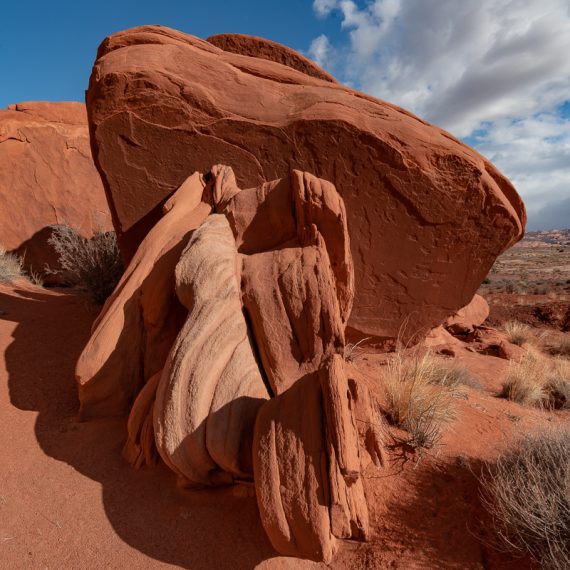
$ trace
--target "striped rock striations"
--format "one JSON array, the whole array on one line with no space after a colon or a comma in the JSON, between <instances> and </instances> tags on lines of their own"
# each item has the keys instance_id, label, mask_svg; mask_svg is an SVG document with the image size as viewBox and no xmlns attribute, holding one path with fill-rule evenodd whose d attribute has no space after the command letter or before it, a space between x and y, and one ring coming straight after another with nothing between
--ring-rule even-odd
<instances>
[{"instance_id":1,"label":"striped rock striations","mask_svg":"<svg viewBox=\"0 0 570 570\"><path fill-rule=\"evenodd\" d=\"M371 458L379 465L382 452L382 433L359 433L357 419L367 425L378 424L368 392L347 378L343 358L345 331L354 296L354 278L344 203L332 184L295 169L285 178L240 191L231 168L217 164L204 176L196 173L189 177L165 204L161 218L142 241L115 292L107 301L76 367L82 418L129 413L124 457L136 467L156 464L160 457L177 475L181 486L214 486L253 481L263 525L275 549L284 554L320 561L330 561L341 539L367 539L369 517L360 473ZM281 218L280 231L271 232L271 220Z\"/></svg>"}]
</instances>

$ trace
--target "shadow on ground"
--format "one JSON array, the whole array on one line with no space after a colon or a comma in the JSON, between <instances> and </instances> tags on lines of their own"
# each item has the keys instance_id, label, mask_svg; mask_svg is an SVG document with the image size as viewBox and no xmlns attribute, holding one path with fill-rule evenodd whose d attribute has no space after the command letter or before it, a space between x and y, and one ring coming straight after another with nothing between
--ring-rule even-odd
<instances>
[{"instance_id":1,"label":"shadow on ground","mask_svg":"<svg viewBox=\"0 0 570 570\"><path fill-rule=\"evenodd\" d=\"M78 423L76 419L78 404L74 379L74 364L88 337L95 314L84 298L71 294L57 296L40 290L23 289L16 291L20 297L0 293L0 304L7 313L1 317L17 323L12 342L5 353L11 403L19 409L39 412L35 428L37 440L45 454L68 464L85 476L99 482L102 487L102 499L106 515L119 537L129 545L154 559L194 570L231 568L236 570L253 568L262 561L276 556L263 532L254 497L239 498L229 489L206 491L186 491L176 488L174 476L162 465L154 469L133 470L120 456L125 437L125 420L120 418Z\"/></svg>"}]
</instances>

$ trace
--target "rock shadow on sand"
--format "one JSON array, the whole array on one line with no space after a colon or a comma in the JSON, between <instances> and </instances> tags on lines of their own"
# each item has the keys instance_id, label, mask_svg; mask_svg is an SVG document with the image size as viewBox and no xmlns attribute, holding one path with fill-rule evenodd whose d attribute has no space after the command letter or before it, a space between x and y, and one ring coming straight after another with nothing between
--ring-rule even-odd
<instances>
[{"instance_id":1,"label":"rock shadow on sand","mask_svg":"<svg viewBox=\"0 0 570 570\"><path fill-rule=\"evenodd\" d=\"M96 315L87 301L79 295L49 293L38 288L15 288L17 296L0 293L0 304L5 312L2 318L16 322L13 339L5 354L11 404L22 410L39 412L34 429L38 442L45 455L68 464L85 476L100 483L105 514L118 536L129 545L153 559L193 570L217 568L250 569L265 560L276 556L261 526L255 498L250 496L238 496L233 488L193 491L176 488L175 475L162 464L153 469L144 468L136 471L120 456L126 437L126 417L77 422L78 401L74 377L75 362L89 337L91 324Z\"/></svg>"}]
</instances>

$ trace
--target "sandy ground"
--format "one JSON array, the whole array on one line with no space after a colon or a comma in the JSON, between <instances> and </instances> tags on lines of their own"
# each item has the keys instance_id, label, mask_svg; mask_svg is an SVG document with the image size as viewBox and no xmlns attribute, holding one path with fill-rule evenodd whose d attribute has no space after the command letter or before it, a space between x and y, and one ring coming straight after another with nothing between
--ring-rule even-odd
<instances>
[{"instance_id":1,"label":"sandy ground","mask_svg":"<svg viewBox=\"0 0 570 570\"><path fill-rule=\"evenodd\" d=\"M74 363L86 340L95 312L81 296L21 284L13 288L0 285L0 449L0 569L121 569L125 568L248 569L286 569L325 568L320 564L280 557L273 551L260 524L255 501L244 487L207 491L186 491L176 488L174 476L163 466L135 471L120 457L126 431L124 419L99 420L85 423L76 422L77 400L73 376ZM529 568L527 560L514 561L484 546L489 527L479 503L476 475L484 461L508 446L515 434L547 425L554 419L543 412L530 411L494 397L506 366L506 361L465 351L459 356L482 383L480 389L469 390L465 400L458 401L458 417L446 434L441 448L418 461L394 445L383 470L370 465L366 472L366 488L372 523L372 538L367 544L346 543L333 562L332 568L470 569ZM381 360L370 354L352 372L373 383L377 379Z\"/></svg>"}]
</instances>

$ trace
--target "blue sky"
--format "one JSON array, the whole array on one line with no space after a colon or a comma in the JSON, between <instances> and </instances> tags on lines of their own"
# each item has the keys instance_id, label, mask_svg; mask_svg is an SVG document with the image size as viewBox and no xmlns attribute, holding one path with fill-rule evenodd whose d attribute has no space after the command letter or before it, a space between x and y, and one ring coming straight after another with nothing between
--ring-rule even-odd
<instances>
[{"instance_id":1,"label":"blue sky","mask_svg":"<svg viewBox=\"0 0 570 570\"><path fill-rule=\"evenodd\" d=\"M82 100L98 44L112 32L143 24L162 24L205 38L215 33L238 32L264 36L304 52L345 83L406 108L462 138L492 160L511 179L525 200L529 214L528 229L570 227L570 4L569 0L346 0L228 0L224 1L162 0L100 0L88 3L80 0L30 0L25 3L3 2L0 23L0 107L26 100Z\"/></svg>"},{"instance_id":2,"label":"blue sky","mask_svg":"<svg viewBox=\"0 0 570 570\"><path fill-rule=\"evenodd\" d=\"M116 31L143 24L162 24L205 38L216 33L237 32L263 36L298 49L307 49L314 37L324 33L336 40L341 33L338 16L321 20L313 13L311 0L289 0L285 2L275 2L268 0L200 0L97 0L91 3L80 0L30 0L26 2L3 2L0 15L0 107L5 107L10 103L27 100L82 100L98 45L108 35Z\"/></svg>"}]
</instances>

